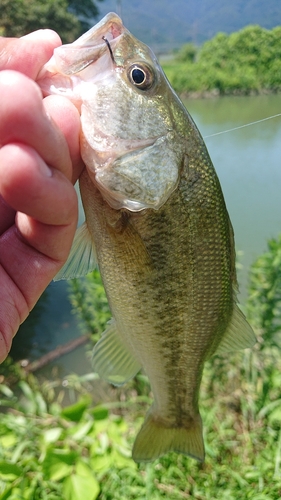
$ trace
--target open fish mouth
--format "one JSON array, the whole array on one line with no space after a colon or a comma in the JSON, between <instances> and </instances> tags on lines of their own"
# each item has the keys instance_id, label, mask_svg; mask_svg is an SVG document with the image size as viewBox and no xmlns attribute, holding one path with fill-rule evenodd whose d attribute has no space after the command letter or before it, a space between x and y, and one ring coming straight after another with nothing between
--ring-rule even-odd
<instances>
[{"instance_id":1,"label":"open fish mouth","mask_svg":"<svg viewBox=\"0 0 281 500\"><path fill-rule=\"evenodd\" d=\"M112 43L117 38L127 31L123 25L121 20L115 13L110 13L97 24L71 44L66 44L62 46L55 48L53 56L49 62L45 65L38 78L39 82L42 78L46 78L48 71L52 74L59 72L65 75L73 75L81 71L97 61L102 55L108 51L108 43ZM40 84L41 87L44 91L44 85Z\"/></svg>"}]
</instances>

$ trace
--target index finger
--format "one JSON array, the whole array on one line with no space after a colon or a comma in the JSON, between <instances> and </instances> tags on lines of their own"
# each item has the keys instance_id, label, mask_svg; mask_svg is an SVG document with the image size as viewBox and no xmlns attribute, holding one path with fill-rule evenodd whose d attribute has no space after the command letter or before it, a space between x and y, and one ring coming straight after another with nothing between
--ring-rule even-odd
<instances>
[{"instance_id":1,"label":"index finger","mask_svg":"<svg viewBox=\"0 0 281 500\"><path fill-rule=\"evenodd\" d=\"M34 148L48 165L59 170L70 179L72 175L72 169L71 160L67 143L62 133L47 114L44 108L41 93L39 88L35 82L18 72L12 71L1 71L0 76L1 114L0 127L0 144L2 147L10 143L22 143Z\"/></svg>"}]
</instances>

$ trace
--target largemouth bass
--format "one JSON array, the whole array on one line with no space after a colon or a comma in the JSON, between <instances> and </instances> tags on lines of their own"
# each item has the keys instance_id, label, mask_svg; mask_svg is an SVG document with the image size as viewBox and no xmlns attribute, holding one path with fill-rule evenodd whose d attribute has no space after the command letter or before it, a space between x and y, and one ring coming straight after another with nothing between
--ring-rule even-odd
<instances>
[{"instance_id":1,"label":"largemouth bass","mask_svg":"<svg viewBox=\"0 0 281 500\"><path fill-rule=\"evenodd\" d=\"M90 272L97 260L112 313L113 319L95 347L93 357L94 368L102 378L115 385L122 385L143 368L150 379L154 402L135 441L132 455L135 461L150 461L170 451L184 453L202 461L204 457L204 447L198 401L200 384L205 361L214 354L253 346L255 339L253 332L236 303L235 254L233 232L218 179L203 140L191 117L169 84L151 50L129 33L116 14L110 13L94 27L72 44L56 48L53 57L41 72L39 83L44 92L67 96L76 104L81 113L81 151L86 167L80 179L80 190L87 221L78 230L69 258L59 277L69 278Z\"/></svg>"}]
</instances>

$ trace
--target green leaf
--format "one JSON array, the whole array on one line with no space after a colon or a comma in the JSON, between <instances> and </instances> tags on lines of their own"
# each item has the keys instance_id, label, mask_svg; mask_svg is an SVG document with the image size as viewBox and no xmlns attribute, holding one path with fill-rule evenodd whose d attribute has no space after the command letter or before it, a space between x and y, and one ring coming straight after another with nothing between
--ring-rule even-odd
<instances>
[{"instance_id":1,"label":"green leaf","mask_svg":"<svg viewBox=\"0 0 281 500\"><path fill-rule=\"evenodd\" d=\"M35 494L35 488L33 487L28 487L30 488L25 488L23 492L23 499L26 500L34 500Z\"/></svg>"},{"instance_id":2,"label":"green leaf","mask_svg":"<svg viewBox=\"0 0 281 500\"><path fill-rule=\"evenodd\" d=\"M56 480L57 481L67 476L71 473L73 469L73 465L76 461L78 457L76 452L67 450L59 449L48 449L46 456L42 464L44 475L52 480Z\"/></svg>"},{"instance_id":3,"label":"green leaf","mask_svg":"<svg viewBox=\"0 0 281 500\"><path fill-rule=\"evenodd\" d=\"M10 458L12 463L17 463L22 457L25 453L25 451L29 449L33 444L32 440L20 440L17 444L15 448L14 448Z\"/></svg>"},{"instance_id":4,"label":"green leaf","mask_svg":"<svg viewBox=\"0 0 281 500\"><path fill-rule=\"evenodd\" d=\"M269 415L268 418L269 422L271 425L275 423L273 422L279 422L280 424L281 418L281 407L279 406L273 410Z\"/></svg>"},{"instance_id":5,"label":"green leaf","mask_svg":"<svg viewBox=\"0 0 281 500\"><path fill-rule=\"evenodd\" d=\"M4 490L0 496L0 500L6 500L11 498L11 494L13 489L13 486L10 486Z\"/></svg>"},{"instance_id":6,"label":"green leaf","mask_svg":"<svg viewBox=\"0 0 281 500\"><path fill-rule=\"evenodd\" d=\"M34 394L30 386L23 380L21 380L18 385L20 385L19 386L27 399L34 400Z\"/></svg>"},{"instance_id":7,"label":"green leaf","mask_svg":"<svg viewBox=\"0 0 281 500\"><path fill-rule=\"evenodd\" d=\"M124 467L129 467L133 469L137 469L137 464L132 460L131 455L131 451L129 452L126 450L122 450L123 452L126 451L126 454L130 456L123 456L126 455L116 450L113 450L112 454L112 460L116 468L121 469L126 468Z\"/></svg>"},{"instance_id":8,"label":"green leaf","mask_svg":"<svg viewBox=\"0 0 281 500\"><path fill-rule=\"evenodd\" d=\"M92 428L93 424L94 423L90 420L85 423L82 423L78 425L73 429L72 438L78 441L81 441L89 432Z\"/></svg>"},{"instance_id":9,"label":"green leaf","mask_svg":"<svg viewBox=\"0 0 281 500\"><path fill-rule=\"evenodd\" d=\"M62 433L62 428L56 427L54 427L54 428L46 430L43 435L44 442L48 444L56 442L58 440Z\"/></svg>"},{"instance_id":10,"label":"green leaf","mask_svg":"<svg viewBox=\"0 0 281 500\"><path fill-rule=\"evenodd\" d=\"M80 475L77 473L73 473L71 476L67 477L63 484L63 495L66 500L95 500L98 496L100 491L100 487L98 481L94 478L89 469L87 475Z\"/></svg>"},{"instance_id":11,"label":"green leaf","mask_svg":"<svg viewBox=\"0 0 281 500\"><path fill-rule=\"evenodd\" d=\"M81 398L78 402L63 409L61 413L61 416L75 422L79 422L80 421L82 417L84 412L89 405L91 400L89 397L83 397L85 398Z\"/></svg>"},{"instance_id":12,"label":"green leaf","mask_svg":"<svg viewBox=\"0 0 281 500\"><path fill-rule=\"evenodd\" d=\"M93 408L92 413L93 416L95 420L103 420L107 418L109 414L108 409L103 406L100 406L100 405Z\"/></svg>"},{"instance_id":13,"label":"green leaf","mask_svg":"<svg viewBox=\"0 0 281 500\"><path fill-rule=\"evenodd\" d=\"M110 454L105 454L101 455L96 455L91 459L91 463L92 469L98 472L103 472L103 473L108 470L114 466L114 457Z\"/></svg>"},{"instance_id":14,"label":"green leaf","mask_svg":"<svg viewBox=\"0 0 281 500\"><path fill-rule=\"evenodd\" d=\"M49 472L49 476L50 480L54 481L58 481L70 475L74 467L70 465L60 461L58 461L51 466L50 465Z\"/></svg>"},{"instance_id":15,"label":"green leaf","mask_svg":"<svg viewBox=\"0 0 281 500\"><path fill-rule=\"evenodd\" d=\"M17 436L13 433L8 433L4 436L0 436L0 445L4 448L10 448L14 446L17 442L18 440Z\"/></svg>"},{"instance_id":16,"label":"green leaf","mask_svg":"<svg viewBox=\"0 0 281 500\"><path fill-rule=\"evenodd\" d=\"M7 386L3 384L0 384L0 392L4 395L9 398L11 398L15 395L14 394L11 389Z\"/></svg>"},{"instance_id":17,"label":"green leaf","mask_svg":"<svg viewBox=\"0 0 281 500\"><path fill-rule=\"evenodd\" d=\"M5 461L0 461L0 474L5 475L12 475L16 477L20 476L23 473L22 468L21 468L15 464Z\"/></svg>"},{"instance_id":18,"label":"green leaf","mask_svg":"<svg viewBox=\"0 0 281 500\"><path fill-rule=\"evenodd\" d=\"M38 411L39 415L44 415L46 412L47 414L47 406L46 402L43 397L39 392L36 392L35 395L35 400L37 408L37 413Z\"/></svg>"},{"instance_id":19,"label":"green leaf","mask_svg":"<svg viewBox=\"0 0 281 500\"><path fill-rule=\"evenodd\" d=\"M76 472L78 475L87 477L90 475L92 478L93 474L93 473L90 467L84 462L80 460L76 462Z\"/></svg>"}]
</instances>

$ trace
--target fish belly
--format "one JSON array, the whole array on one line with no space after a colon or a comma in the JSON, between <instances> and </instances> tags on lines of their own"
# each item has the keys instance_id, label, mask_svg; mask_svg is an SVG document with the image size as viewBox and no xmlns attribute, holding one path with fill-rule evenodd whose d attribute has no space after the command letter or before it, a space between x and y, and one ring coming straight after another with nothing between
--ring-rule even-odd
<instances>
[{"instance_id":1,"label":"fish belly","mask_svg":"<svg viewBox=\"0 0 281 500\"><path fill-rule=\"evenodd\" d=\"M144 369L150 381L155 401L136 440L133 451L133 458L137 461L149 461L171 450L182 452L200 460L204 459L204 449L201 420L198 407L198 396L204 362L209 353L214 350L225 330L232 312L232 289L230 281L229 263L222 255L221 234L214 234L212 241L209 234L208 245L204 244L207 227L196 227L190 216L184 212L177 198L170 201L161 211L148 210L132 216L126 210L117 211L110 208L85 173L80 182L82 198L88 198L91 191L91 199L95 201L86 210L88 224L93 232L100 271L116 325L116 332L130 353Z\"/></svg>"}]
</instances>

